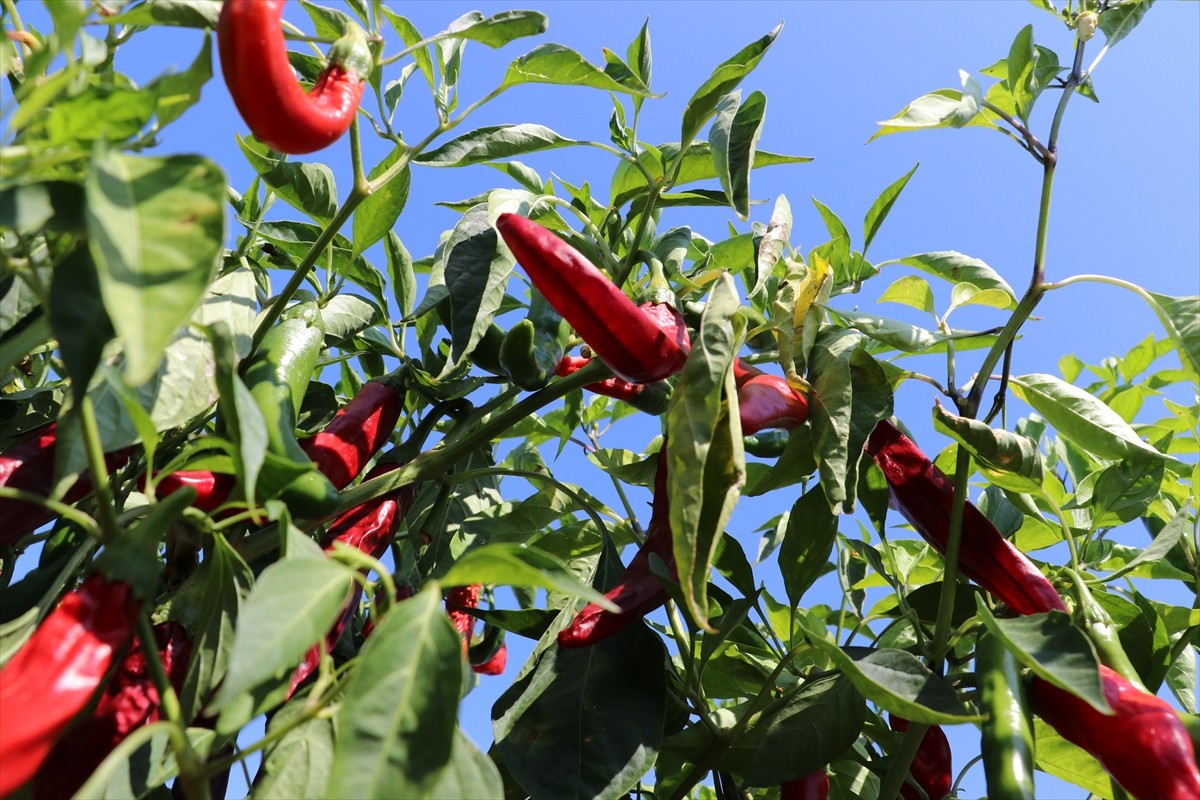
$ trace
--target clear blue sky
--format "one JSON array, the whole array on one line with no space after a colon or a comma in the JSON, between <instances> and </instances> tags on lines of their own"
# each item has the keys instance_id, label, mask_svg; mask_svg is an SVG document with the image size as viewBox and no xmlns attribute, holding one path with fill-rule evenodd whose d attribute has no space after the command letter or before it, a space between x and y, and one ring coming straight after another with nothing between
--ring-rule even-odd
<instances>
[{"instance_id":1,"label":"clear blue sky","mask_svg":"<svg viewBox=\"0 0 1200 800\"><path fill-rule=\"evenodd\" d=\"M786 193L796 217L792 242L806 249L828 238L809 199L814 196L841 215L856 237L863 214L880 190L920 161L919 168L872 247L872 261L935 250L958 250L982 259L1001 272L1019 293L1029 281L1041 167L999 134L977 129L902 134L863 144L882 121L924 92L958 85L957 70L978 71L1006 55L1016 31L1032 22L1036 40L1068 61L1073 39L1058 20L1019 0L963 2L556 2L524 3L550 16L548 34L495 51L468 45L460 90L464 105L489 90L510 60L542 40L563 43L602 64L601 47L622 53L648 16L652 30L655 90L667 97L646 103L640 136L650 142L676 141L683 104L715 65L783 20L787 23L774 47L741 88L767 93L767 116L760 149L815 156L814 163L757 171L751 182L751 197L769 202L752 210L752 219L766 223L774 198ZM1200 4L1162 2L1108 55L1095 75L1099 106L1076 97L1066 116L1051 219L1047 277L1097 271L1139 283L1151 290L1175 295L1200 294L1200 91ZM1014 373L1057 372L1057 358L1071 351L1090 364L1123 353L1149 333L1163 334L1150 311L1115 288L1083 286L1047 296L1015 349ZM463 129L498 123L538 122L572 138L606 140L610 100L599 91L535 85L515 88L479 112ZM461 170L414 170L412 196L396 230L416 257L431 253L440 232L454 225L456 213L431 205L507 185L502 174L483 166ZM246 187L253 174L236 147L233 134L244 130L219 78L206 87L201 102L165 132L160 152L201 152L223 165L234 187ZM201 32L160 30L134 39L120 51L116 67L143 82L169 68L184 69L201 44ZM579 148L521 158L545 177L554 172L575 185L587 181L603 196L613 164L608 155ZM490 705L516 673L529 648L510 636L512 656L506 677L486 679L463 703L463 725L481 748L490 744ZM428 36L471 9L492 15L510 5L439 0L396 5ZM761 523L789 507L795 497L781 492L739 505L729 529L753 555ZM934 452L945 443L931 432L932 388L909 382L897 396L897 413ZM419 78L411 83L396 118L409 140L419 139L435 122ZM663 228L685 222L714 240L722 238L732 212L704 209L664 214ZM606 480L576 453L567 452L554 466L560 477L585 485L606 500ZM836 304L924 322L898 305L875 306L875 297L890 281L886 275L863 295L838 297ZM640 450L657 427L627 419L604 442ZM343 197L350 184L345 143L313 156L334 168ZM951 731L958 768L979 749L976 730L965 725ZM1083 797L1085 793L1038 774L1039 797ZM989 327L1003 321L998 312L957 315L955 327ZM976 766L962 784L965 798L984 794L982 771ZM1054 101L1043 99L1035 112L1034 133L1044 136ZM805 603L830 602L832 584L819 583ZM960 357L960 380L974 371L978 358ZM769 586L778 586L774 563L759 567ZM298 5L290 6L287 18L310 30ZM913 365L941 376L941 361ZM37 25L39 14L22 1L20 10ZM382 157L383 146L370 142L367 159ZM244 790L235 771L230 795ZM842 531L856 535L856 523L846 519ZM941 309L949 291L935 285Z\"/></svg>"}]
</instances>

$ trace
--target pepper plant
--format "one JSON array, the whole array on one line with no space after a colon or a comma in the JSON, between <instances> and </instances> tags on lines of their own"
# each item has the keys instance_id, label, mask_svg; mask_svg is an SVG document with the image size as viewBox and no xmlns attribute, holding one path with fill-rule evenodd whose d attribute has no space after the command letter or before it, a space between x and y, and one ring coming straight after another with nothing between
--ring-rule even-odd
<instances>
[{"instance_id":1,"label":"pepper plant","mask_svg":"<svg viewBox=\"0 0 1200 800\"><path fill-rule=\"evenodd\" d=\"M277 0L56 0L42 7L2 0L4 96L0 178L0 797L225 797L239 774L250 797L507 798L935 798L959 794L974 770L990 798L1043 796L1048 775L1100 798L1200 797L1196 705L1200 298L1050 263L1051 212L1068 111L1103 92L1101 62L1144 18L1151 0L1037 0L1056 22L1046 42L1024 26L991 66L915 98L870 138L939 127L996 130L1039 168L1030 270L999 269L945 245L906 257L870 249L916 170L890 183L868 208L860 241L828 206L813 200L825 229L806 250L787 195L764 206L749 189L757 169L804 171L811 157L760 149L767 98L749 81L786 35L777 26L714 65L688 98L671 141L644 134L666 106L654 80L650 23L599 63L547 39L542 12L465 13L431 34L384 0L323 5ZM1057 375L1027 370L1022 339L1045 298L1104 283L1151 309L1159 325L1120 359L1092 366L1064 352ZM568 137L537 120L479 124L499 97L548 85L594 101L609 121L594 141ZM482 164L497 170L489 190L468 198L435 196L453 219L430 252L409 252L409 205L423 181ZM230 186L231 165L164 147L203 94L228 93L240 116L207 122L215 135L234 138L253 179ZM203 41L191 65L140 86L122 72L123 48L183 30ZM467 736L459 717L484 682L501 681L488 742ZM569 149L597 153L608 171L541 175L526 160ZM465 79L482 47L504 53L504 70L477 96ZM737 505L762 510L758 552L735 525ZM951 328L949 313L966 307L992 315L989 326ZM909 307L894 318L862 310L868 298ZM352 182L339 194L330 164L349 162ZM936 315L934 285L949 292L950 310ZM573 453L587 457L569 476L556 466ZM934 314L933 326L898 318L912 310ZM896 418L900 399L930 417ZM921 450L910 431L934 427Z\"/></svg>"}]
</instances>

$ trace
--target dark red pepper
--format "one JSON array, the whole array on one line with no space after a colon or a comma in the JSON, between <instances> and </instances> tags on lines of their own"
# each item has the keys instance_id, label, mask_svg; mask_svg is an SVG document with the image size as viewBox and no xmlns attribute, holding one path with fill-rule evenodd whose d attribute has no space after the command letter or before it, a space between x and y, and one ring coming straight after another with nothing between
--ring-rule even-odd
<instances>
[{"instance_id":1,"label":"dark red pepper","mask_svg":"<svg viewBox=\"0 0 1200 800\"><path fill-rule=\"evenodd\" d=\"M630 383L646 383L666 378L683 368L690 346L686 325L681 315L671 305L648 303L639 307L599 269L574 248L537 223L507 212L499 217L496 224L497 230L538 289L599 357L620 378Z\"/></svg>"},{"instance_id":2,"label":"dark red pepper","mask_svg":"<svg viewBox=\"0 0 1200 800\"><path fill-rule=\"evenodd\" d=\"M52 422L26 438L0 457L0 486L48 496L53 488L57 437L57 422ZM24 536L56 518L56 514L45 507L11 498L0 498L0 520L4 520L0 532L0 545L15 543ZM85 473L79 477L61 500L70 505L86 496L93 489L89 475ZM125 448L105 455L106 468L111 471L120 468L128 462L129 450Z\"/></svg>"},{"instance_id":3,"label":"dark red pepper","mask_svg":"<svg viewBox=\"0 0 1200 800\"><path fill-rule=\"evenodd\" d=\"M476 618L465 610L477 608L482 588L481 583L463 586L453 587L447 594L445 602L447 613L452 624L462 639L462 647L463 657L466 658Z\"/></svg>"},{"instance_id":4,"label":"dark red pepper","mask_svg":"<svg viewBox=\"0 0 1200 800\"><path fill-rule=\"evenodd\" d=\"M67 596L0 671L0 791L0 797L6 797L32 778L72 719L83 710L104 681L117 655L132 639L141 605L129 584L95 574Z\"/></svg>"},{"instance_id":5,"label":"dark red pepper","mask_svg":"<svg viewBox=\"0 0 1200 800\"><path fill-rule=\"evenodd\" d=\"M893 504L923 537L941 553L945 554L948 537L950 514L954 485L891 421L882 420L875 427L864 448L882 470L889 486ZM1051 584L1025 555L1007 540L975 506L969 502L965 504L959 567L963 574L1022 615L1055 610L1066 611L1065 605Z\"/></svg>"},{"instance_id":6,"label":"dark red pepper","mask_svg":"<svg viewBox=\"0 0 1200 800\"><path fill-rule=\"evenodd\" d=\"M372 456L385 445L395 428L403 410L404 398L403 389L396 386L396 378L390 377L364 384L355 397L339 410L334 418L324 430L310 438L299 441L301 448L338 490L344 489L360 474Z\"/></svg>"},{"instance_id":7,"label":"dark red pepper","mask_svg":"<svg viewBox=\"0 0 1200 800\"><path fill-rule=\"evenodd\" d=\"M302 154L322 149L340 138L352 123L373 65L373 58L364 32L352 23L346 34L330 48L327 66L307 94L297 82L289 62L281 25L285 0L227 0L222 6L217 26L217 36L222 72L234 103L243 119L258 140L283 153Z\"/></svg>"},{"instance_id":8,"label":"dark red pepper","mask_svg":"<svg viewBox=\"0 0 1200 800\"><path fill-rule=\"evenodd\" d=\"M506 643L503 643L493 656L482 664L472 665L472 670L478 674L491 675L499 675L503 673L506 667L508 654Z\"/></svg>"},{"instance_id":9,"label":"dark red pepper","mask_svg":"<svg viewBox=\"0 0 1200 800\"><path fill-rule=\"evenodd\" d=\"M133 731L160 718L160 700L138 641L134 645L119 665L92 713L73 727L55 746L34 779L34 794L38 797L71 797L109 754ZM176 693L182 689L193 642L183 627L173 621L154 626L155 641L165 671Z\"/></svg>"},{"instance_id":10,"label":"dark red pepper","mask_svg":"<svg viewBox=\"0 0 1200 800\"><path fill-rule=\"evenodd\" d=\"M620 613L610 612L594 603L587 604L575 617L570 626L559 632L557 639L558 645L565 648L589 646L631 625L649 613L665 604L668 595L651 568L651 554L659 557L673 575L676 571L672 533L669 522L669 504L667 486L666 446L665 441L659 455L651 519L648 525L646 539L616 584L605 596L621 609Z\"/></svg>"},{"instance_id":11,"label":"dark red pepper","mask_svg":"<svg viewBox=\"0 0 1200 800\"><path fill-rule=\"evenodd\" d=\"M827 800L830 788L829 778L824 768L801 779L783 783L780 788L780 800Z\"/></svg>"},{"instance_id":12,"label":"dark red pepper","mask_svg":"<svg viewBox=\"0 0 1200 800\"><path fill-rule=\"evenodd\" d=\"M943 730L938 725L933 725L928 728L910 765L910 773L914 781L926 794L929 800L940 800L950 793L952 782L952 757L949 742ZM889 713L889 725L894 731L904 732L908 730L909 722ZM905 783L901 789L900 796L906 800L920 800L920 794L910 785Z\"/></svg>"},{"instance_id":13,"label":"dark red pepper","mask_svg":"<svg viewBox=\"0 0 1200 800\"><path fill-rule=\"evenodd\" d=\"M671 392L670 384L662 380L649 383L633 384L616 377L612 377L601 381L586 385L585 389L591 392L623 401L642 411L656 416L665 412L669 407ZM566 356L560 360L554 373L561 377L572 374L590 363L589 357Z\"/></svg>"},{"instance_id":14,"label":"dark red pepper","mask_svg":"<svg viewBox=\"0 0 1200 800\"><path fill-rule=\"evenodd\" d=\"M1112 715L1102 714L1084 700L1039 678L1033 680L1032 699L1035 713L1067 740L1092 754L1118 783L1137 800L1194 800L1200 796L1200 771L1197 767L1193 747L1187 731L1174 709L1165 701L1138 688L1111 668L1099 666L1104 695L1113 711Z\"/></svg>"},{"instance_id":15,"label":"dark red pepper","mask_svg":"<svg viewBox=\"0 0 1200 800\"><path fill-rule=\"evenodd\" d=\"M763 372L739 359L734 361L734 374L737 391L740 421L743 435L751 435L768 428L792 429L800 426L807 420L809 411L807 398L789 384L784 378Z\"/></svg>"},{"instance_id":16,"label":"dark red pepper","mask_svg":"<svg viewBox=\"0 0 1200 800\"><path fill-rule=\"evenodd\" d=\"M331 524L321 542L323 548L328 552L338 543L355 548L377 559L382 558L393 541L403 519L416 499L416 485L409 484L391 493L380 496L344 513ZM318 668L323 652L331 652L352 619L363 589L355 580L353 590L340 617L326 635L323 647L319 644L312 647L293 674L289 694L294 693L299 684ZM367 481L402 467L400 462L378 463L366 476Z\"/></svg>"}]
</instances>

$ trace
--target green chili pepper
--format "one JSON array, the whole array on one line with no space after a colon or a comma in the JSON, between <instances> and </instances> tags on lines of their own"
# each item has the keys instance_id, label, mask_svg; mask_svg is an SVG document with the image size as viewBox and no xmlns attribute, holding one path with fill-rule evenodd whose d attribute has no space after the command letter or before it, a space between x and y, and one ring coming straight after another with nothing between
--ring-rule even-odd
<instances>
[{"instance_id":1,"label":"green chili pepper","mask_svg":"<svg viewBox=\"0 0 1200 800\"><path fill-rule=\"evenodd\" d=\"M304 303L287 310L274 328L265 336L259 349L244 366L243 378L266 425L267 447L270 454L309 468L285 486L277 494L297 515L308 517L323 516L336 510L339 498L337 490L312 462L295 437L296 416L309 382L315 371L324 336L324 327L319 310L314 303Z\"/></svg>"},{"instance_id":2,"label":"green chili pepper","mask_svg":"<svg viewBox=\"0 0 1200 800\"><path fill-rule=\"evenodd\" d=\"M790 433L785 430L772 430L744 436L743 440L744 450L751 455L764 458L776 458L782 455L790 437Z\"/></svg>"},{"instance_id":3,"label":"green chili pepper","mask_svg":"<svg viewBox=\"0 0 1200 800\"><path fill-rule=\"evenodd\" d=\"M989 800L1015 800L1034 797L1033 771L1034 767L1032 722L1027 709L1017 661L999 638L985 633L979 640L976 651L976 674L980 695L980 706L985 715L982 725L982 752Z\"/></svg>"},{"instance_id":4,"label":"green chili pepper","mask_svg":"<svg viewBox=\"0 0 1200 800\"><path fill-rule=\"evenodd\" d=\"M562 318L536 287L532 287L529 313L526 319L518 323L506 334L502 343L499 356L500 363L514 384L523 389L534 391L546 385L563 355L569 331Z\"/></svg>"},{"instance_id":5,"label":"green chili pepper","mask_svg":"<svg viewBox=\"0 0 1200 800\"><path fill-rule=\"evenodd\" d=\"M1116 671L1142 691L1147 691L1138 673L1130 661L1120 641L1118 628L1111 617L1095 599L1086 585L1083 578L1074 569L1068 569L1067 573L1071 578L1078 605L1076 611L1077 620L1088 636L1096 650L1101 663Z\"/></svg>"}]
</instances>

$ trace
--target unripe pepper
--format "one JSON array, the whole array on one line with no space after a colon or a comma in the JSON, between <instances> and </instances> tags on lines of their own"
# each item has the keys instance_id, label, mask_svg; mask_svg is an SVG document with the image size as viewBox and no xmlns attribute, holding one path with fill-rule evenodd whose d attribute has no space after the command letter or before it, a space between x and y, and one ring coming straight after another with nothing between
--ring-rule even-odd
<instances>
[{"instance_id":1,"label":"unripe pepper","mask_svg":"<svg viewBox=\"0 0 1200 800\"><path fill-rule=\"evenodd\" d=\"M780 800L827 800L830 788L829 778L824 769L812 773L800 779L783 783L780 788Z\"/></svg>"},{"instance_id":2,"label":"unripe pepper","mask_svg":"<svg viewBox=\"0 0 1200 800\"><path fill-rule=\"evenodd\" d=\"M141 605L129 584L95 574L66 596L0 671L0 793L5 798L32 778L72 719L85 708L95 691L102 685L116 656L132 639Z\"/></svg>"},{"instance_id":3,"label":"unripe pepper","mask_svg":"<svg viewBox=\"0 0 1200 800\"><path fill-rule=\"evenodd\" d=\"M591 392L623 401L646 413L656 416L666 412L669 407L672 389L669 383L664 380L638 384L631 384L617 377L614 377L586 385L585 389ZM567 356L560 360L554 373L563 378L590 364L590 358Z\"/></svg>"},{"instance_id":4,"label":"unripe pepper","mask_svg":"<svg viewBox=\"0 0 1200 800\"><path fill-rule=\"evenodd\" d=\"M299 442L300 447L338 490L344 489L360 474L368 462L386 443L395 428L403 410L404 398L402 376L398 372L364 384L354 398L338 411L334 418L323 431Z\"/></svg>"},{"instance_id":5,"label":"unripe pepper","mask_svg":"<svg viewBox=\"0 0 1200 800\"><path fill-rule=\"evenodd\" d=\"M925 793L929 800L940 800L949 794L952 783L952 757L949 742L943 730L938 725L933 725L928 728L910 765L910 773L914 781ZM889 725L894 731L904 732L908 730L909 721L889 713ZM920 796L907 782L901 789L900 796L906 800L920 800Z\"/></svg>"},{"instance_id":6,"label":"unripe pepper","mask_svg":"<svg viewBox=\"0 0 1200 800\"><path fill-rule=\"evenodd\" d=\"M53 488L57 438L57 422L52 422L21 441L14 447L0 456L0 486L48 496ZM24 536L56 518L54 512L42 506L10 498L0 498L0 545L14 544ZM79 477L62 499L63 503L71 504L81 499L92 490L90 476L86 473ZM105 455L106 466L110 471L122 467L128 460L129 450L124 448Z\"/></svg>"},{"instance_id":7,"label":"unripe pepper","mask_svg":"<svg viewBox=\"0 0 1200 800\"><path fill-rule=\"evenodd\" d=\"M863 448L876 462L886 478L894 505L926 541L944 554L947 546L951 505L954 491L953 484L912 441L888 420L880 420ZM1053 610L1066 611L1065 605L1051 584L1025 555L1009 542L973 504L966 502L964 509L959 567L964 575L1001 600L1019 614L1025 615Z\"/></svg>"},{"instance_id":8,"label":"unripe pepper","mask_svg":"<svg viewBox=\"0 0 1200 800\"><path fill-rule=\"evenodd\" d=\"M589 646L625 628L666 603L668 595L651 568L651 554L659 557L673 575L676 571L672 533L669 522L669 504L667 486L666 444L665 440L659 455L651 519L648 526L646 539L615 586L604 595L619 607L620 613L611 612L591 602L577 614L571 624L557 635L558 646L565 648Z\"/></svg>"},{"instance_id":9,"label":"unripe pepper","mask_svg":"<svg viewBox=\"0 0 1200 800\"><path fill-rule=\"evenodd\" d=\"M734 364L734 373L739 409L739 417L744 435L751 435L768 428L792 429L805 423L808 417L808 400L802 393L794 389L784 378L766 373L738 359Z\"/></svg>"},{"instance_id":10,"label":"unripe pepper","mask_svg":"<svg viewBox=\"0 0 1200 800\"><path fill-rule=\"evenodd\" d=\"M980 693L979 706L983 713L981 747L989 800L1023 800L1034 797L1034 737L1032 723L1026 707L1018 662L1000 638L986 632L979 639L976 650L976 680Z\"/></svg>"},{"instance_id":11,"label":"unripe pepper","mask_svg":"<svg viewBox=\"0 0 1200 800\"><path fill-rule=\"evenodd\" d=\"M743 436L743 446L746 453L763 458L776 458L782 455L789 440L789 434L782 430L773 430L769 432Z\"/></svg>"},{"instance_id":12,"label":"unripe pepper","mask_svg":"<svg viewBox=\"0 0 1200 800\"><path fill-rule=\"evenodd\" d=\"M1172 707L1165 701L1139 689L1112 669L1102 665L1099 669L1104 695L1114 713L1106 716L1084 700L1039 678L1034 678L1032 693L1034 711L1063 737L1093 755L1113 778L1137 800L1194 800L1200 796L1200 771L1197 767L1192 743L1183 724Z\"/></svg>"},{"instance_id":13,"label":"unripe pepper","mask_svg":"<svg viewBox=\"0 0 1200 800\"><path fill-rule=\"evenodd\" d=\"M536 287L531 288L530 308L527 318L519 322L505 334L498 359L512 382L520 388L531 391L539 389L546 385L563 355L569 331L562 317Z\"/></svg>"},{"instance_id":14,"label":"unripe pepper","mask_svg":"<svg viewBox=\"0 0 1200 800\"><path fill-rule=\"evenodd\" d=\"M647 303L640 307L582 254L541 225L511 213L504 213L496 221L497 230L538 289L601 359L620 378L630 383L645 383L668 377L683 368L690 346L686 325L676 310L665 304Z\"/></svg>"},{"instance_id":15,"label":"unripe pepper","mask_svg":"<svg viewBox=\"0 0 1200 800\"><path fill-rule=\"evenodd\" d=\"M1075 596L1077 601L1076 618L1095 648L1100 662L1116 671L1142 691L1147 690L1136 669L1128 657L1120 641L1118 628L1109 614L1094 598L1083 579L1074 569L1065 570L1072 580Z\"/></svg>"},{"instance_id":16,"label":"unripe pepper","mask_svg":"<svg viewBox=\"0 0 1200 800\"><path fill-rule=\"evenodd\" d=\"M227 0L222 6L217 26L217 37L222 71L232 99L244 121L258 140L283 153L302 154L322 149L340 138L352 123L373 65L373 58L364 32L351 22L346 34L335 42L329 51L328 64L307 94L297 82L289 62L281 25L285 0Z\"/></svg>"},{"instance_id":17,"label":"unripe pepper","mask_svg":"<svg viewBox=\"0 0 1200 800\"><path fill-rule=\"evenodd\" d=\"M147 668L146 659L138 641L134 645L118 666L94 710L85 719L81 720L56 744L34 779L34 794L38 797L71 797L117 745L135 730L160 718L160 697ZM193 642L183 627L174 621L154 626L155 641L166 675L176 692L181 691L186 674Z\"/></svg>"}]
</instances>

